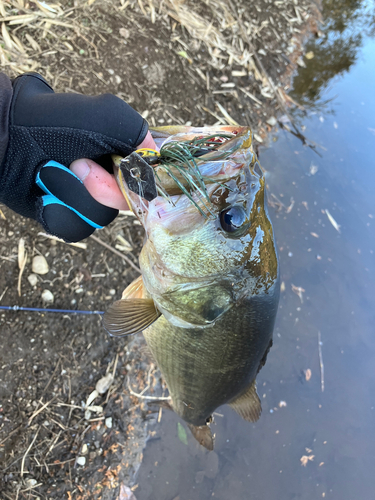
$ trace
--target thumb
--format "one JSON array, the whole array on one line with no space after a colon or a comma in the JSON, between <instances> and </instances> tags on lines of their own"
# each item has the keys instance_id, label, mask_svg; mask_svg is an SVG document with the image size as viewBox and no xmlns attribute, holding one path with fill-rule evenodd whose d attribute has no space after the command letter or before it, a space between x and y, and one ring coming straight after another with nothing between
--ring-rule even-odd
<instances>
[{"instance_id":1,"label":"thumb","mask_svg":"<svg viewBox=\"0 0 375 500\"><path fill-rule=\"evenodd\" d=\"M154 149L155 150L159 151L159 149L155 143L155 142L150 132L151 131L148 131L145 138L142 143L137 146L137 149L146 148Z\"/></svg>"},{"instance_id":2,"label":"thumb","mask_svg":"<svg viewBox=\"0 0 375 500\"><path fill-rule=\"evenodd\" d=\"M89 159L80 159L74 161L70 166L70 170L80 179L93 198L100 203L106 206L120 210L128 210L129 208L120 190L114 177L103 168L95 162Z\"/></svg>"}]
</instances>

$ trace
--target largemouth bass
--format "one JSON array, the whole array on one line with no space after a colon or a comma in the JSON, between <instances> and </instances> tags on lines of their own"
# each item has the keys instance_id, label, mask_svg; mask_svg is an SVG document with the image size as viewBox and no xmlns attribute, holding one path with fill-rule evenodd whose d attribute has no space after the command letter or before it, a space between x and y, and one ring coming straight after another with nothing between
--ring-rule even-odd
<instances>
[{"instance_id":1,"label":"largemouth bass","mask_svg":"<svg viewBox=\"0 0 375 500\"><path fill-rule=\"evenodd\" d=\"M267 210L265 195L265 178L252 147L251 130L244 127L162 127L152 131L155 141L162 147L160 158L167 157L169 162L153 166L160 195L149 202L128 188L120 169L116 169L118 183L131 208L144 226L146 236L139 260L142 275L125 290L123 298L111 305L104 317L104 326L111 335L124 335L141 331L167 384L171 398L170 406L189 426L196 439L208 449L213 449L213 438L209 425L212 413L221 405L228 404L244 419L253 422L260 417L261 404L256 391L256 377L272 344L272 335L279 298L278 260L272 225ZM192 172L180 160L186 152L185 144L190 148L188 158Z\"/></svg>"}]
</instances>

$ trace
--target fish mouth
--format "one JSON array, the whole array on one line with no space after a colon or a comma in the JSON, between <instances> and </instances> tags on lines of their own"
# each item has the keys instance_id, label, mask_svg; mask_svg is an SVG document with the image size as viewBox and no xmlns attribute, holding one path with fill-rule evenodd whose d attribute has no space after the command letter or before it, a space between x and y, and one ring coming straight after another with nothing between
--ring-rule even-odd
<instances>
[{"instance_id":1,"label":"fish mouth","mask_svg":"<svg viewBox=\"0 0 375 500\"><path fill-rule=\"evenodd\" d=\"M165 213L167 219L171 212L159 199L174 207L179 198L186 198L203 217L215 216L215 207L209 197L218 185L222 185L237 176L244 166L254 163L256 158L251 146L252 140L251 131L245 127L165 127L154 131L159 142L160 152L152 150L154 155L149 161L157 161L147 168L147 162L135 153L124 159L116 155L112 156L114 170L116 179L122 193L131 209L147 230L146 225L149 210L153 208L156 201L159 217L161 212ZM142 178L141 170L137 170L140 177L138 188L127 186L121 164L127 161L129 165L134 154L134 161L143 162L145 168L154 179L155 194L153 198L143 197ZM146 160L149 155L139 150L139 155L146 154Z\"/></svg>"}]
</instances>

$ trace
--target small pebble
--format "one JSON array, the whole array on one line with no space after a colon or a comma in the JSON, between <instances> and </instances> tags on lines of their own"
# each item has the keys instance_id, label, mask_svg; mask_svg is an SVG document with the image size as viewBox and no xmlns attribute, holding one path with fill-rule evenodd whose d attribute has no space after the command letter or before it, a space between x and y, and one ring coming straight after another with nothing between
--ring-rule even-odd
<instances>
[{"instance_id":1,"label":"small pebble","mask_svg":"<svg viewBox=\"0 0 375 500\"><path fill-rule=\"evenodd\" d=\"M90 420L91 416L91 412L88 410L86 410L84 416L85 420Z\"/></svg>"},{"instance_id":2,"label":"small pebble","mask_svg":"<svg viewBox=\"0 0 375 500\"><path fill-rule=\"evenodd\" d=\"M81 457L78 457L76 462L77 462L78 465L84 466L86 462L86 458L83 456L79 456Z\"/></svg>"},{"instance_id":3,"label":"small pebble","mask_svg":"<svg viewBox=\"0 0 375 500\"><path fill-rule=\"evenodd\" d=\"M49 267L47 262L44 256L40 255L36 255L38 256L34 256L32 263L32 269L33 273L39 274L42 275L47 274L49 270Z\"/></svg>"},{"instance_id":4,"label":"small pebble","mask_svg":"<svg viewBox=\"0 0 375 500\"><path fill-rule=\"evenodd\" d=\"M47 304L52 304L54 301L54 296L50 290L47 289L43 291L41 297L42 297L42 301Z\"/></svg>"},{"instance_id":5,"label":"small pebble","mask_svg":"<svg viewBox=\"0 0 375 500\"><path fill-rule=\"evenodd\" d=\"M274 126L277 124L277 121L275 117L273 116L271 117L267 120L267 122L268 124L273 127Z\"/></svg>"},{"instance_id":6,"label":"small pebble","mask_svg":"<svg viewBox=\"0 0 375 500\"><path fill-rule=\"evenodd\" d=\"M113 377L111 373L108 373L108 374L100 379L97 383L95 389L96 387L96 391L100 394L103 394L108 390L111 385L113 381Z\"/></svg>"},{"instance_id":7,"label":"small pebble","mask_svg":"<svg viewBox=\"0 0 375 500\"><path fill-rule=\"evenodd\" d=\"M86 443L85 442L82 446L81 451L82 455L86 455L88 452L88 447Z\"/></svg>"},{"instance_id":8,"label":"small pebble","mask_svg":"<svg viewBox=\"0 0 375 500\"><path fill-rule=\"evenodd\" d=\"M38 282L38 279L36 274L30 274L27 279L28 279L29 282L31 286L36 286Z\"/></svg>"},{"instance_id":9,"label":"small pebble","mask_svg":"<svg viewBox=\"0 0 375 500\"><path fill-rule=\"evenodd\" d=\"M37 480L32 478L30 478L25 481L27 488L31 488L37 484Z\"/></svg>"},{"instance_id":10,"label":"small pebble","mask_svg":"<svg viewBox=\"0 0 375 500\"><path fill-rule=\"evenodd\" d=\"M106 427L110 429L111 427L112 429L112 417L109 417L105 419L105 423Z\"/></svg>"}]
</instances>

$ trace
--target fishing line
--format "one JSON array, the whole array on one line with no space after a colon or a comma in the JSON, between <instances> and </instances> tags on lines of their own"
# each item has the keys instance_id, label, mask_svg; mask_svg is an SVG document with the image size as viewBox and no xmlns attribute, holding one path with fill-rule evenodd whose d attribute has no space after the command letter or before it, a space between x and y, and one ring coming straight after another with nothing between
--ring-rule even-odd
<instances>
[{"instance_id":1,"label":"fishing line","mask_svg":"<svg viewBox=\"0 0 375 500\"><path fill-rule=\"evenodd\" d=\"M0 310L14 311L16 312L20 311L37 312L41 312L45 313L47 312L67 314L73 314L96 315L103 315L105 311L100 311L74 310L58 309L42 308L22 307L17 305L15 306L0 306Z\"/></svg>"}]
</instances>

